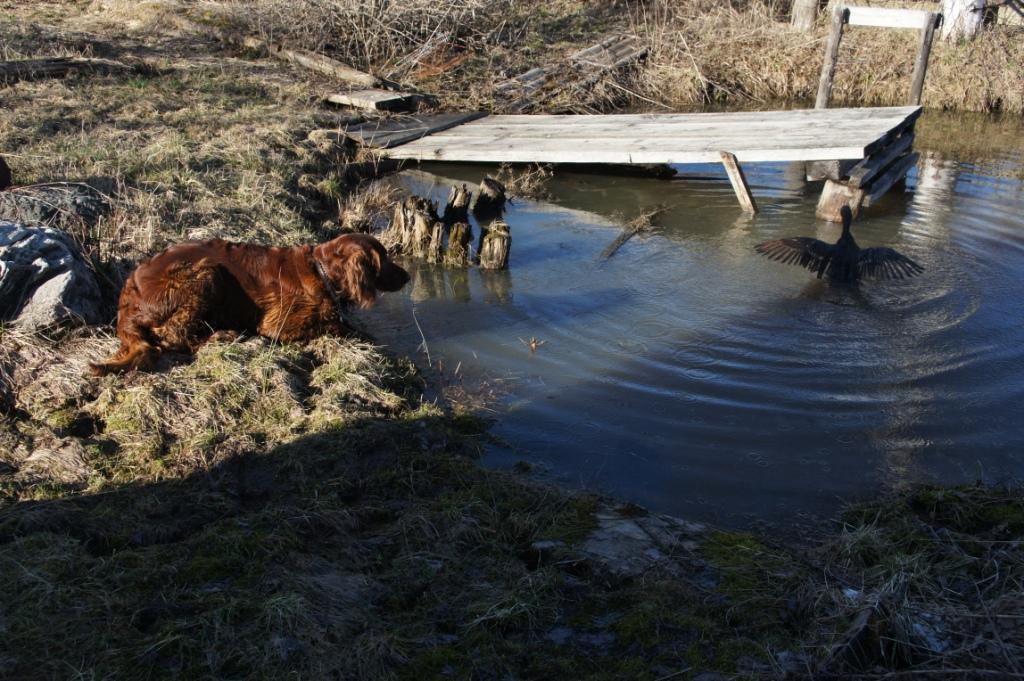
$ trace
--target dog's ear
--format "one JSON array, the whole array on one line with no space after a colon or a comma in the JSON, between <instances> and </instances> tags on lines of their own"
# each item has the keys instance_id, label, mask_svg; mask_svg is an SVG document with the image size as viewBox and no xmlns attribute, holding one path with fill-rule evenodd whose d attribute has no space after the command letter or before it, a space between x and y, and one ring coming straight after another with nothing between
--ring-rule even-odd
<instances>
[{"instance_id":1,"label":"dog's ear","mask_svg":"<svg viewBox=\"0 0 1024 681\"><path fill-rule=\"evenodd\" d=\"M346 297L355 305L361 308L369 308L375 301L377 293L375 283L379 268L379 256L373 252L363 248L352 248L344 262L344 274L342 278L342 284Z\"/></svg>"}]
</instances>

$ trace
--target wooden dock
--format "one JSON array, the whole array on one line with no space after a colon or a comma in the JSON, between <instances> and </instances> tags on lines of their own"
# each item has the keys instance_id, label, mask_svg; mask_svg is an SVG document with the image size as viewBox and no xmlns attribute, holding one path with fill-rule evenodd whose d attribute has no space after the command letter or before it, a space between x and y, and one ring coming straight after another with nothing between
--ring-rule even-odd
<instances>
[{"instance_id":1,"label":"wooden dock","mask_svg":"<svg viewBox=\"0 0 1024 681\"><path fill-rule=\"evenodd\" d=\"M441 161L511 163L686 164L720 162L720 151L732 152L741 163L862 159L886 146L887 142L914 124L922 109L917 106L897 107L789 110L783 111L682 114L569 115L493 115L464 123L387 149L387 157L423 161Z\"/></svg>"},{"instance_id":2,"label":"wooden dock","mask_svg":"<svg viewBox=\"0 0 1024 681\"><path fill-rule=\"evenodd\" d=\"M912 151L914 125L922 111L920 106L817 109L747 112L672 114L577 115L440 115L434 122L429 115L353 128L346 133L366 146L376 147L389 158L419 161L626 165L724 163L742 206L753 212L757 208L737 163L846 161L824 165L828 181L817 211L823 219L839 221L839 207L847 204L855 214L878 199L903 177L918 157Z\"/></svg>"}]
</instances>

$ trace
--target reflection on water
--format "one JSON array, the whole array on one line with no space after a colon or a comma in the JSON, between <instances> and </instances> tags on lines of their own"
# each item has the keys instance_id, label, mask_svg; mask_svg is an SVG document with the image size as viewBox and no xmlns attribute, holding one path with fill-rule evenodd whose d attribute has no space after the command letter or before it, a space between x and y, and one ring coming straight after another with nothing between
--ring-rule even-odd
<instances>
[{"instance_id":1,"label":"reflection on water","mask_svg":"<svg viewBox=\"0 0 1024 681\"><path fill-rule=\"evenodd\" d=\"M511 447L491 449L484 463L502 468L524 458L565 484L605 490L668 513L742 526L755 519L788 524L801 514L829 514L844 500L920 480L964 481L1021 476L1024 427L1018 415L1023 389L1024 332L1021 274L1024 270L1024 190L1021 179L1003 171L1024 166L1020 147L988 159L952 160L926 150L904 193L892 194L857 221L853 230L860 246L890 245L927 268L922 277L839 288L753 254L754 243L799 234L834 242L840 227L813 220L817 192L806 190L794 164L753 166L746 170L763 212L753 218L741 215L723 171L710 165L670 181L557 172L550 185L551 203L516 201L508 214L513 240L510 271L497 273L415 266L413 283L402 294L385 296L367 319L376 336L401 352L416 353L422 339L413 319L413 308L434 360L458 369L461 380L501 386L503 396L495 433ZM478 183L485 168L448 165L397 180L442 202L452 181ZM655 236L635 236L609 260L599 258L624 221L655 205L669 204ZM532 353L525 342L532 337L546 342Z\"/></svg>"}]
</instances>

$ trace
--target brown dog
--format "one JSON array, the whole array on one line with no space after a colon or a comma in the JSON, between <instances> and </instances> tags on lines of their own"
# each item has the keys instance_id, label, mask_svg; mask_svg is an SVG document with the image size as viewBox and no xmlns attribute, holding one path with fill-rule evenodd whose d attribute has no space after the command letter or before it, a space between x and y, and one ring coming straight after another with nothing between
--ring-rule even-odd
<instances>
[{"instance_id":1,"label":"brown dog","mask_svg":"<svg viewBox=\"0 0 1024 681\"><path fill-rule=\"evenodd\" d=\"M410 280L407 271L390 261L384 248L374 237L361 234L345 235L316 246L272 247L228 242L219 239L178 244L139 264L125 283L119 301L117 333L122 345L109 361L89 365L96 375L151 367L161 351L194 351L214 333L222 331L260 335L285 342L309 339L322 334L343 332L340 308L347 303L366 308L373 304L378 291L398 291Z\"/></svg>"}]
</instances>

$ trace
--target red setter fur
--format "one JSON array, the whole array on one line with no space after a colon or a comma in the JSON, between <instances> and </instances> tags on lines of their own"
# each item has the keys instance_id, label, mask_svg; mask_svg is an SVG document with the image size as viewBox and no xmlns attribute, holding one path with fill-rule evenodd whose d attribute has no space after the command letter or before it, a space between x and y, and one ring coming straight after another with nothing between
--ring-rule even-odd
<instances>
[{"instance_id":1,"label":"red setter fur","mask_svg":"<svg viewBox=\"0 0 1024 681\"><path fill-rule=\"evenodd\" d=\"M122 346L110 360L90 365L95 375L139 369L150 369L162 351L193 352L212 335L256 334L285 342L309 339L318 335L344 332L338 305L351 304L364 308L373 304L378 291L397 291L410 280L407 271L390 261L383 246L374 238L363 234L344 235L317 246L273 247L228 242L220 239L178 244L139 264L127 280L119 298L117 333Z\"/></svg>"}]
</instances>

